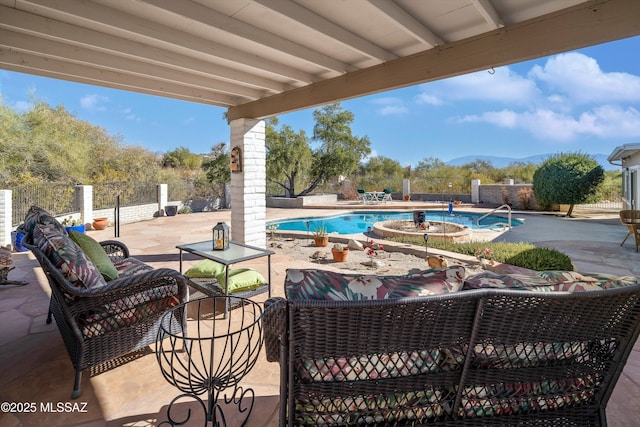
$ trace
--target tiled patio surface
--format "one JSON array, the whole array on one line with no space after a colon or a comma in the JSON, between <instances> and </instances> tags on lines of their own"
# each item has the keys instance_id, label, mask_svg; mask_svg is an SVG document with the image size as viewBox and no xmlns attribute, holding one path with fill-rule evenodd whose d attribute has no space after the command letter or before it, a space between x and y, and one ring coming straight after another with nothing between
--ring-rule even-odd
<instances>
[{"instance_id":1,"label":"tiled patio surface","mask_svg":"<svg viewBox=\"0 0 640 427\"><path fill-rule=\"evenodd\" d=\"M0 426L154 426L167 418L166 409L171 400L181 393L163 379L152 349L139 355L126 363L105 365L99 372L84 372L82 384L83 394L77 401L70 400L74 371L55 324L45 325L49 292L47 281L30 252L14 253L15 270L10 273L9 279L30 282L24 287L1 287L0 292L0 402L35 404L33 413L14 413L0 412ZM619 244L627 233L615 218L583 219L567 220L554 217L527 216L529 223L524 227L496 238L503 240L543 241L568 253L581 271L601 271L640 276L639 256L629 242L622 248ZM175 245L206 240L213 225L222 220L229 222L230 212L214 212L161 218L133 224L122 225L120 239L130 248L132 255L156 267L178 268L178 252ZM252 387L257 395L248 427L277 426L279 400L278 396L279 378L278 364L266 362L262 351L258 362L243 383L243 387ZM637 344L608 405L608 418L610 426L636 426L640 417L640 345ZM316 265L274 254L272 258L273 295L282 296L284 275L287 268ZM316 215L326 211L279 210L268 210L268 219L291 216ZM98 240L113 239L113 227L102 231L89 231L90 235ZM245 263L266 275L266 258ZM73 412L54 411L58 402L70 404L78 403ZM181 410L191 405L181 400L176 406ZM201 417L197 415L191 425L203 425ZM237 420L227 419L228 426L239 425ZM267 296L262 294L254 300L262 302ZM397 208L407 208L406 204L399 203Z\"/></svg>"}]
</instances>

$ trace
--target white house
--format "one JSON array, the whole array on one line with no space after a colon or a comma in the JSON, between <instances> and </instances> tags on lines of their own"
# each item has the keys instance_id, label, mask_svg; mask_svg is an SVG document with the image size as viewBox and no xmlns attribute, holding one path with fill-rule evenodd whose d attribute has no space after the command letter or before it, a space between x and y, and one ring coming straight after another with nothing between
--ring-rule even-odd
<instances>
[{"instance_id":1,"label":"white house","mask_svg":"<svg viewBox=\"0 0 640 427\"><path fill-rule=\"evenodd\" d=\"M608 157L609 163L622 167L622 173L623 197L624 209L640 209L640 143L632 143L616 147Z\"/></svg>"}]
</instances>

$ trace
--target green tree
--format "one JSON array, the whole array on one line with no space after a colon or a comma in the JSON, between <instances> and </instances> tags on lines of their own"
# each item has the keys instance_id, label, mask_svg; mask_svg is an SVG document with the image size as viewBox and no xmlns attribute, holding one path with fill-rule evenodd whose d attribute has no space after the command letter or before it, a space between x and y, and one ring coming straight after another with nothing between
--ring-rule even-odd
<instances>
[{"instance_id":1,"label":"green tree","mask_svg":"<svg viewBox=\"0 0 640 427\"><path fill-rule=\"evenodd\" d=\"M552 156L545 160L534 174L533 181L533 192L538 202L544 204L568 204L571 205L566 215L570 218L575 204L588 202L592 200L599 187L604 180L604 171L597 161L587 154L579 153L562 153Z\"/></svg>"},{"instance_id":2,"label":"green tree","mask_svg":"<svg viewBox=\"0 0 640 427\"><path fill-rule=\"evenodd\" d=\"M313 150L304 131L296 132L286 125L279 130L275 128L278 122L276 118L267 124L266 135L267 159L267 180L280 186L287 197L295 197L309 194L319 186L332 178L353 173L358 167L360 163L371 151L368 137L357 137L353 135L350 126L354 119L353 113L342 109L341 104L331 104L313 111L315 121L313 139L321 144ZM299 183L306 188L299 192L295 191Z\"/></svg>"},{"instance_id":3,"label":"green tree","mask_svg":"<svg viewBox=\"0 0 640 427\"><path fill-rule=\"evenodd\" d=\"M221 198L224 197L224 185L229 182L231 178L230 163L230 155L224 142L221 142L213 146L210 154L206 155L205 159L202 163L202 168L206 176L206 180L210 186L211 192L216 196ZM196 182L197 187L202 187L205 184ZM203 188L199 188L199 192L203 192Z\"/></svg>"},{"instance_id":4,"label":"green tree","mask_svg":"<svg viewBox=\"0 0 640 427\"><path fill-rule=\"evenodd\" d=\"M313 115L315 121L313 139L322 143L319 147L313 151L313 161L311 169L310 184L300 195L308 194L320 184L333 177L352 174L356 170L363 159L371 153L370 142L368 136L358 137L353 135L350 127L354 120L354 115L351 111L343 110L339 102L314 110Z\"/></svg>"},{"instance_id":5,"label":"green tree","mask_svg":"<svg viewBox=\"0 0 640 427\"><path fill-rule=\"evenodd\" d=\"M384 188L394 188L399 189L401 185L403 175L405 174L406 168L402 166L399 162L390 158L382 156L372 157L359 167L358 174L361 178L359 180L359 186L367 188L372 187L380 190Z\"/></svg>"},{"instance_id":6,"label":"green tree","mask_svg":"<svg viewBox=\"0 0 640 427\"><path fill-rule=\"evenodd\" d=\"M187 147L180 147L168 152L163 157L163 165L166 167L182 168L188 170L196 170L200 169L203 161L201 156L191 152Z\"/></svg>"},{"instance_id":7,"label":"green tree","mask_svg":"<svg viewBox=\"0 0 640 427\"><path fill-rule=\"evenodd\" d=\"M283 189L285 197L296 197L296 183L302 183L308 176L312 162L313 153L310 147L308 139L303 129L296 133L290 126L286 125L278 130L274 128L278 123L277 119L273 119L267 124L266 135L266 147L267 151L266 160L266 171L267 181L275 184Z\"/></svg>"}]
</instances>

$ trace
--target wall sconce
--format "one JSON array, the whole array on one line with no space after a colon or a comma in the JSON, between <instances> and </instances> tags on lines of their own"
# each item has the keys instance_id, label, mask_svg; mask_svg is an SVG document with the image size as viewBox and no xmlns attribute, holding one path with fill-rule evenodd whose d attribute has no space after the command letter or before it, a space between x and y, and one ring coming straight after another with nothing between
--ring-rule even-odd
<instances>
[{"instance_id":1,"label":"wall sconce","mask_svg":"<svg viewBox=\"0 0 640 427\"><path fill-rule=\"evenodd\" d=\"M239 147L235 147L231 150L230 155L230 167L232 172L241 172L242 170L242 157L241 150Z\"/></svg>"},{"instance_id":2,"label":"wall sconce","mask_svg":"<svg viewBox=\"0 0 640 427\"><path fill-rule=\"evenodd\" d=\"M213 250L225 250L229 248L230 227L226 223L222 222L218 222L216 226L214 226L212 230L213 236Z\"/></svg>"}]
</instances>

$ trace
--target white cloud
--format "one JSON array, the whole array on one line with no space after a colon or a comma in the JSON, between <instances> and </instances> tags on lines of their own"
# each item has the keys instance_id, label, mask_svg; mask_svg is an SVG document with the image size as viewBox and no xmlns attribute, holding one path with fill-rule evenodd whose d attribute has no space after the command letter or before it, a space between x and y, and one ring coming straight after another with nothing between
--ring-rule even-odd
<instances>
[{"instance_id":1,"label":"white cloud","mask_svg":"<svg viewBox=\"0 0 640 427\"><path fill-rule=\"evenodd\" d=\"M540 139L559 142L576 140L582 137L615 138L640 138L640 112L636 104L640 101L640 76L619 72L604 72L595 59L579 53L572 52L551 57L542 65L534 65L525 78L512 72L506 67L497 68L494 75L484 72L475 73L443 81L427 94L426 90L420 94L444 99L448 103L456 102L454 107L474 112L450 120L456 123L487 123L501 128L523 130ZM509 104L509 108L501 110L492 108L496 102ZM481 102L487 103L487 111L476 112ZM464 104L460 101L478 101L471 104ZM424 90L432 86L423 85Z\"/></svg>"},{"instance_id":2,"label":"white cloud","mask_svg":"<svg viewBox=\"0 0 640 427\"><path fill-rule=\"evenodd\" d=\"M422 92L415 97L415 102L420 105L431 105L438 106L443 104L443 103L442 99L437 96L435 96L425 92Z\"/></svg>"},{"instance_id":3,"label":"white cloud","mask_svg":"<svg viewBox=\"0 0 640 427\"><path fill-rule=\"evenodd\" d=\"M551 89L564 95L565 99L575 104L594 103L635 102L640 101L640 77L628 73L618 72L603 72L596 60L581 53L573 52L557 55L547 60L544 66L535 65L528 74L531 79L536 79L545 84Z\"/></svg>"},{"instance_id":4,"label":"white cloud","mask_svg":"<svg viewBox=\"0 0 640 427\"><path fill-rule=\"evenodd\" d=\"M102 105L109 101L109 98L107 97L95 94L84 95L80 100L80 103L83 108L92 111L106 111L106 106Z\"/></svg>"},{"instance_id":5,"label":"white cloud","mask_svg":"<svg viewBox=\"0 0 640 427\"><path fill-rule=\"evenodd\" d=\"M483 113L480 115L468 115L459 120L459 122L472 122L470 123L484 122L494 124L500 127L509 128L515 128L518 120L518 115L516 112L508 110L501 110L503 111L487 112Z\"/></svg>"},{"instance_id":6,"label":"white cloud","mask_svg":"<svg viewBox=\"0 0 640 427\"><path fill-rule=\"evenodd\" d=\"M490 102L498 102L506 104L529 104L541 96L535 82L516 73L507 67L500 67L491 72L482 71L452 78L433 83L429 83L421 86L422 93L418 95L418 101L433 99L448 101L465 100L474 100Z\"/></svg>"},{"instance_id":7,"label":"white cloud","mask_svg":"<svg viewBox=\"0 0 640 427\"><path fill-rule=\"evenodd\" d=\"M404 101L402 99L394 97L383 97L381 98L376 98L370 101L380 107L376 109L377 114L385 116L392 115L403 115L409 112L409 109L404 105Z\"/></svg>"},{"instance_id":8,"label":"white cloud","mask_svg":"<svg viewBox=\"0 0 640 427\"><path fill-rule=\"evenodd\" d=\"M462 123L489 123L504 128L512 129L516 128L525 130L541 139L564 142L565 141L572 141L582 136L591 136L613 138L627 138L640 137L640 111L631 107L624 109L617 106L605 105L582 113L575 117L570 114L558 112L548 109L539 109L520 113L510 110L487 112L477 115L469 115L457 120Z\"/></svg>"}]
</instances>

